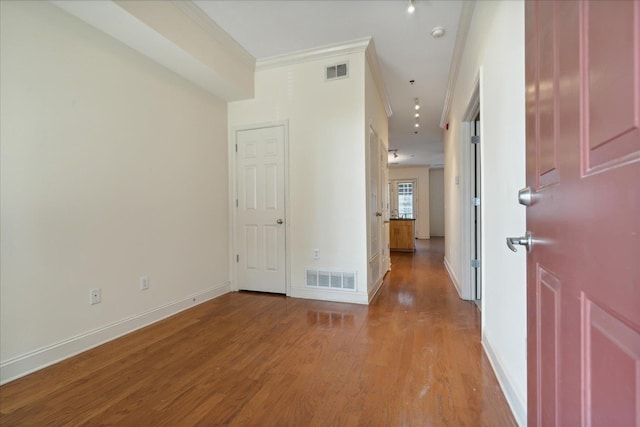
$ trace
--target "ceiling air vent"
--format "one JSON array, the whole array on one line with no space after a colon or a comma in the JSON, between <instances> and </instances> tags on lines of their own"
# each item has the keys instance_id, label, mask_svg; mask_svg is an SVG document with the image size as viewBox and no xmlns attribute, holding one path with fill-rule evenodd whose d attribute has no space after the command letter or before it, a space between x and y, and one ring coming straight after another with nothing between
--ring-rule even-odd
<instances>
[{"instance_id":1,"label":"ceiling air vent","mask_svg":"<svg viewBox=\"0 0 640 427\"><path fill-rule=\"evenodd\" d=\"M342 63L334 65L327 66L325 72L326 80L333 80L343 78L348 78L348 63Z\"/></svg>"}]
</instances>

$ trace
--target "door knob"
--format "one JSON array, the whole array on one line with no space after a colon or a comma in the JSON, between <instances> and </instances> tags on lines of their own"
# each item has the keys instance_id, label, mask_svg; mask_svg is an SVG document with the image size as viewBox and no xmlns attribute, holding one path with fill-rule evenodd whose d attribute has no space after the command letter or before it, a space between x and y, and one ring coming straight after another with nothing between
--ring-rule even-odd
<instances>
[{"instance_id":1,"label":"door knob","mask_svg":"<svg viewBox=\"0 0 640 427\"><path fill-rule=\"evenodd\" d=\"M532 204L533 200L533 195L531 187L526 187L518 191L518 200L520 204L525 206L529 206Z\"/></svg>"},{"instance_id":2,"label":"door knob","mask_svg":"<svg viewBox=\"0 0 640 427\"><path fill-rule=\"evenodd\" d=\"M520 245L525 246L529 253L533 244L531 232L527 231L524 236L520 237L507 237L506 240L507 245L512 252L517 252L515 245Z\"/></svg>"},{"instance_id":3,"label":"door knob","mask_svg":"<svg viewBox=\"0 0 640 427\"><path fill-rule=\"evenodd\" d=\"M283 224L283 220L281 219L279 219L275 222L277 222L277 224Z\"/></svg>"},{"instance_id":4,"label":"door knob","mask_svg":"<svg viewBox=\"0 0 640 427\"><path fill-rule=\"evenodd\" d=\"M376 214L374 214L378 217L381 217L382 216L382 212L376 212Z\"/></svg>"}]
</instances>

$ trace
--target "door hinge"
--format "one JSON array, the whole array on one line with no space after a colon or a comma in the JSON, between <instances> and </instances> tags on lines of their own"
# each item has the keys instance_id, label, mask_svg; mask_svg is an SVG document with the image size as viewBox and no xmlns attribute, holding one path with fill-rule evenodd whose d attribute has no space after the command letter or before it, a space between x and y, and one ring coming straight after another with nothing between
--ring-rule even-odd
<instances>
[{"instance_id":1,"label":"door hinge","mask_svg":"<svg viewBox=\"0 0 640 427\"><path fill-rule=\"evenodd\" d=\"M240 206L239 205L238 199L236 199L236 207Z\"/></svg>"},{"instance_id":2,"label":"door hinge","mask_svg":"<svg viewBox=\"0 0 640 427\"><path fill-rule=\"evenodd\" d=\"M480 142L480 136L472 136L471 139L471 143L474 144L479 144Z\"/></svg>"},{"instance_id":3,"label":"door hinge","mask_svg":"<svg viewBox=\"0 0 640 427\"><path fill-rule=\"evenodd\" d=\"M237 254L236 257L236 261L238 264L239 260L239 254Z\"/></svg>"},{"instance_id":4,"label":"door hinge","mask_svg":"<svg viewBox=\"0 0 640 427\"><path fill-rule=\"evenodd\" d=\"M239 145L235 144L235 151L237 154L238 150L238 146Z\"/></svg>"},{"instance_id":5,"label":"door hinge","mask_svg":"<svg viewBox=\"0 0 640 427\"><path fill-rule=\"evenodd\" d=\"M480 261L477 259L473 259L472 261L471 259L471 264L472 268L479 268L480 266Z\"/></svg>"},{"instance_id":6,"label":"door hinge","mask_svg":"<svg viewBox=\"0 0 640 427\"><path fill-rule=\"evenodd\" d=\"M473 197L471 200L472 205L475 206L480 206L480 198L476 197Z\"/></svg>"}]
</instances>

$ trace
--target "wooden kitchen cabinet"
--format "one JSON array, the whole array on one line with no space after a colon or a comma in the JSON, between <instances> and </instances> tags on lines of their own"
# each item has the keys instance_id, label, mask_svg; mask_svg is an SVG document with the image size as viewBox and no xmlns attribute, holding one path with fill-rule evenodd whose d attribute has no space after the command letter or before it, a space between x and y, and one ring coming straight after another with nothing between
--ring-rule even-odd
<instances>
[{"instance_id":1,"label":"wooden kitchen cabinet","mask_svg":"<svg viewBox=\"0 0 640 427\"><path fill-rule=\"evenodd\" d=\"M415 252L415 219L392 219L390 222L390 251L396 251Z\"/></svg>"}]
</instances>

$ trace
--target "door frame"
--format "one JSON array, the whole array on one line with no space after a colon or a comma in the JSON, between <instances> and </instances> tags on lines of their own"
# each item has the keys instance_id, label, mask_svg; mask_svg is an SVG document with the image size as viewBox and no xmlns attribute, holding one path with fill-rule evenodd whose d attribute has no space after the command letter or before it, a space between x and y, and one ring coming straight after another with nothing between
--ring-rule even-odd
<instances>
[{"instance_id":1,"label":"door frame","mask_svg":"<svg viewBox=\"0 0 640 427\"><path fill-rule=\"evenodd\" d=\"M291 292L290 227L289 228L290 208L289 185L289 120L281 120L244 125L237 125L229 128L228 143L227 151L229 172L228 171L229 185L228 195L229 217L229 249L230 287L232 291L238 291L239 289L237 280L238 276L236 257L239 246L237 240L237 211L236 206L237 184L236 142L238 132L243 131L282 126L284 137L283 145L284 153L284 196L285 204L284 208L285 246L285 295L290 296Z\"/></svg>"},{"instance_id":2,"label":"door frame","mask_svg":"<svg viewBox=\"0 0 640 427\"><path fill-rule=\"evenodd\" d=\"M480 111L480 88L482 69L481 67L473 83L473 87L462 121L460 147L460 165L462 173L460 177L461 217L461 245L462 277L459 292L462 299L476 301L476 282L474 278L474 270L471 265L472 258L473 228L474 217L472 213L473 206L471 200L473 194L471 186L472 181L471 170L471 136L475 134L475 119ZM484 241L480 237L479 258L479 273L480 283L484 283ZM480 195L484 194L483 184L484 180L482 167L480 173ZM479 148L480 165L483 163L483 145L481 140ZM484 216L484 204L481 198L479 213L480 219ZM484 235L484 225L481 219L479 235ZM480 135L483 135L483 120L481 115L480 120ZM483 304L481 299L481 308Z\"/></svg>"}]
</instances>

